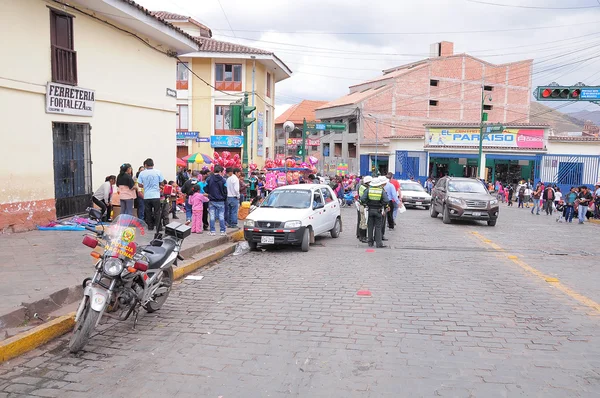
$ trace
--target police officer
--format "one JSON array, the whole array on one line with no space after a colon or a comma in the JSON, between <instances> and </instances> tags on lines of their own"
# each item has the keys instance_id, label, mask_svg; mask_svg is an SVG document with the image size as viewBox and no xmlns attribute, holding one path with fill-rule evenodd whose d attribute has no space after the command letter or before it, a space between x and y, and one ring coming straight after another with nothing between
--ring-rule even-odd
<instances>
[{"instance_id":1,"label":"police officer","mask_svg":"<svg viewBox=\"0 0 600 398\"><path fill-rule=\"evenodd\" d=\"M367 222L365 214L365 206L358 202L357 211L357 238L363 243L367 243L367 230L366 228ZM368 188L370 183L374 179L370 176L365 176L362 181L358 188L358 195L359 199L363 195L364 191Z\"/></svg>"},{"instance_id":2,"label":"police officer","mask_svg":"<svg viewBox=\"0 0 600 398\"><path fill-rule=\"evenodd\" d=\"M371 181L370 185L363 193L360 199L362 203L368 207L368 220L367 224L368 242L370 248L375 244L377 248L381 248L385 247L382 241L382 234L383 212L389 201L389 199L382 187L386 182L386 181L379 177Z\"/></svg>"}]
</instances>

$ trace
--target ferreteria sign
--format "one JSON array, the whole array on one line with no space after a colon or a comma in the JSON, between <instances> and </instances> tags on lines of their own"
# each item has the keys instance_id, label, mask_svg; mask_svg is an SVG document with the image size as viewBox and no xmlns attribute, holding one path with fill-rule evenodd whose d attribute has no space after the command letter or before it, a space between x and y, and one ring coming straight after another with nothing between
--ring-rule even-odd
<instances>
[{"instance_id":1,"label":"ferreteria sign","mask_svg":"<svg viewBox=\"0 0 600 398\"><path fill-rule=\"evenodd\" d=\"M90 117L93 116L95 101L95 92L94 90L48 82L46 94L46 113L52 113Z\"/></svg>"},{"instance_id":2,"label":"ferreteria sign","mask_svg":"<svg viewBox=\"0 0 600 398\"><path fill-rule=\"evenodd\" d=\"M527 129L505 128L502 132L496 133L492 132L484 135L483 146L488 147L522 148L533 149L544 149L544 129ZM480 132L479 128L457 128L451 129L433 128L429 128L426 137L426 144L430 146L468 146L479 147L479 142Z\"/></svg>"}]
</instances>

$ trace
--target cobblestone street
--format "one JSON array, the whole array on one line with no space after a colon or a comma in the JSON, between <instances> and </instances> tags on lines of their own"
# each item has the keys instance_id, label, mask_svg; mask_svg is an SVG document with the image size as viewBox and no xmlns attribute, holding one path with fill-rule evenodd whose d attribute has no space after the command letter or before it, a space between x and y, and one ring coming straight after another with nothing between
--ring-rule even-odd
<instances>
[{"instance_id":1,"label":"cobblestone street","mask_svg":"<svg viewBox=\"0 0 600 398\"><path fill-rule=\"evenodd\" d=\"M527 210L502 208L498 226L491 228L482 223L459 222L447 226L424 210L409 210L399 216L397 229L387 232L389 248L370 251L355 239L355 212L343 210L345 228L339 239L320 237L307 254L290 247L229 257L196 273L205 277L199 281L184 280L176 286L163 309L155 314L144 314L134 332L131 321L106 325L91 339L84 352L76 356L67 353L68 335L24 356L0 366L0 397L34 396L49 397L87 397L105 395L113 397L393 397L599 397L600 385L600 326L598 251L600 226L556 223L553 217L531 215ZM356 295L361 289L371 291L371 296ZM560 281L552 284L547 275Z\"/></svg>"}]
</instances>

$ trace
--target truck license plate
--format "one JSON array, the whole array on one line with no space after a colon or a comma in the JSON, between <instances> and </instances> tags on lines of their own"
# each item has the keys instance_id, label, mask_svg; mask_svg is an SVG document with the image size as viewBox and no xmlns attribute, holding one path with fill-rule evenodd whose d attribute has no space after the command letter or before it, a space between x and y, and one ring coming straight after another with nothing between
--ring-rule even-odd
<instances>
[{"instance_id":1,"label":"truck license plate","mask_svg":"<svg viewBox=\"0 0 600 398\"><path fill-rule=\"evenodd\" d=\"M416 204L418 206L422 205L422 202L417 201Z\"/></svg>"},{"instance_id":2,"label":"truck license plate","mask_svg":"<svg viewBox=\"0 0 600 398\"><path fill-rule=\"evenodd\" d=\"M261 239L261 243L264 244L274 244L274 237L272 236L262 236Z\"/></svg>"},{"instance_id":3,"label":"truck license plate","mask_svg":"<svg viewBox=\"0 0 600 398\"><path fill-rule=\"evenodd\" d=\"M481 216L481 212L474 212L471 214L475 217L477 217Z\"/></svg>"}]
</instances>

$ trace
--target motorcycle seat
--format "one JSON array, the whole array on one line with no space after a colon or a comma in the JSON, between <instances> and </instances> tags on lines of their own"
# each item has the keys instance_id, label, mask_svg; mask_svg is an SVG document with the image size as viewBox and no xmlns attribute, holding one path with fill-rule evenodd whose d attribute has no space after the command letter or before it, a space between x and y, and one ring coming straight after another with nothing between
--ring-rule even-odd
<instances>
[{"instance_id":1,"label":"motorcycle seat","mask_svg":"<svg viewBox=\"0 0 600 398\"><path fill-rule=\"evenodd\" d=\"M144 255L148 258L149 265L149 269L154 269L159 268L172 252L175 247L176 243L170 240L164 240L161 246L146 246L143 250Z\"/></svg>"}]
</instances>

